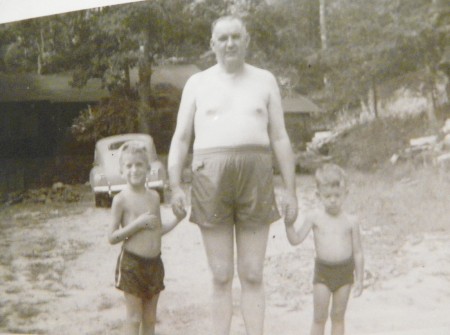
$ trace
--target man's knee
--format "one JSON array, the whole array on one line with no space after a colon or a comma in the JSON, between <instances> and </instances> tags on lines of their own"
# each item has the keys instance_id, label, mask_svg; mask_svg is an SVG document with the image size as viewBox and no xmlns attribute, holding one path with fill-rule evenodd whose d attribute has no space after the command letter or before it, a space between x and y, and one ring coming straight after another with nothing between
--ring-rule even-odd
<instances>
[{"instance_id":1,"label":"man's knee","mask_svg":"<svg viewBox=\"0 0 450 335\"><path fill-rule=\"evenodd\" d=\"M246 264L241 265L243 266L239 266L239 277L241 282L244 282L250 284L261 284L263 280L263 268L259 266L257 266Z\"/></svg>"},{"instance_id":2,"label":"man's knee","mask_svg":"<svg viewBox=\"0 0 450 335\"><path fill-rule=\"evenodd\" d=\"M232 282L233 276L234 274L233 267L229 265L225 265L221 264L223 265L212 265L211 267L214 283L218 285L226 285Z\"/></svg>"}]
</instances>

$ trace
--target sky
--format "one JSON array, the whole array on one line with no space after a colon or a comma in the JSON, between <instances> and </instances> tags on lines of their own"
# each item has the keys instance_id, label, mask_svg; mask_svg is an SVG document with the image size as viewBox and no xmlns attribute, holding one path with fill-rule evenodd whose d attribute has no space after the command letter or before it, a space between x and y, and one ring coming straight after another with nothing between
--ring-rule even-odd
<instances>
[{"instance_id":1,"label":"sky","mask_svg":"<svg viewBox=\"0 0 450 335\"><path fill-rule=\"evenodd\" d=\"M125 3L143 1L141 0L0 0L0 24L3 23L18 21L26 19L57 14L85 9Z\"/></svg>"}]
</instances>

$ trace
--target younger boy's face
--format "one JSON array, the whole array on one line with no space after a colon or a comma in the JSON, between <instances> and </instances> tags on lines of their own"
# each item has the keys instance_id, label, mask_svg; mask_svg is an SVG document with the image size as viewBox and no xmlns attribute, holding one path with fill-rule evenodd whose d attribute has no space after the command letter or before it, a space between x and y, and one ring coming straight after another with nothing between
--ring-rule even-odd
<instances>
[{"instance_id":1,"label":"younger boy's face","mask_svg":"<svg viewBox=\"0 0 450 335\"><path fill-rule=\"evenodd\" d=\"M347 194L347 190L345 186L331 186L321 185L318 190L318 196L324 206L326 212L332 215L336 215L340 213Z\"/></svg>"},{"instance_id":2,"label":"younger boy's face","mask_svg":"<svg viewBox=\"0 0 450 335\"><path fill-rule=\"evenodd\" d=\"M127 183L133 186L137 186L144 185L146 180L147 172L149 168L148 162L139 154L125 153L122 158L122 162L121 171L122 175L127 181Z\"/></svg>"}]
</instances>

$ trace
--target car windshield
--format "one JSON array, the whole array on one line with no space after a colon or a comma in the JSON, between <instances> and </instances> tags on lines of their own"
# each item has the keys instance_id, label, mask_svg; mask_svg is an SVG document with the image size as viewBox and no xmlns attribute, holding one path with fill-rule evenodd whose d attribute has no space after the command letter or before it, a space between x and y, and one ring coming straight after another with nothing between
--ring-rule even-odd
<instances>
[{"instance_id":1,"label":"car windshield","mask_svg":"<svg viewBox=\"0 0 450 335\"><path fill-rule=\"evenodd\" d=\"M118 141L120 142L115 142L110 144L108 148L110 150L116 150L120 148L126 141Z\"/></svg>"}]
</instances>

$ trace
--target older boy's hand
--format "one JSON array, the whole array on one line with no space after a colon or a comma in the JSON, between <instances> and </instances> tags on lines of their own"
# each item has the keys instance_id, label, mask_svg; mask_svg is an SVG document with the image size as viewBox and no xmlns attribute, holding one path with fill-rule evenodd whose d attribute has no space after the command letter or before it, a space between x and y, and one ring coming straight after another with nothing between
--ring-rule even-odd
<instances>
[{"instance_id":1,"label":"older boy's hand","mask_svg":"<svg viewBox=\"0 0 450 335\"><path fill-rule=\"evenodd\" d=\"M358 297L362 294L363 288L363 287L362 283L358 282L357 281L354 285L353 292L353 297Z\"/></svg>"},{"instance_id":2,"label":"older boy's hand","mask_svg":"<svg viewBox=\"0 0 450 335\"><path fill-rule=\"evenodd\" d=\"M296 195L294 195L286 194L283 200L283 208L284 220L286 225L292 225L295 221L297 217L298 213L298 206L297 199Z\"/></svg>"},{"instance_id":3,"label":"older boy's hand","mask_svg":"<svg viewBox=\"0 0 450 335\"><path fill-rule=\"evenodd\" d=\"M159 224L159 220L157 216L148 212L147 212L140 215L137 220L138 220L140 228L144 229L148 229L152 230L157 228Z\"/></svg>"}]
</instances>

